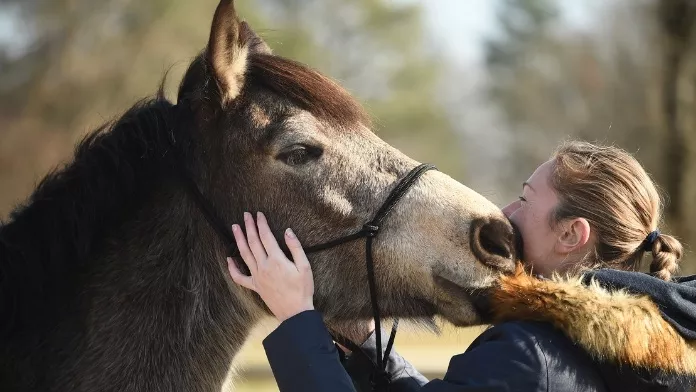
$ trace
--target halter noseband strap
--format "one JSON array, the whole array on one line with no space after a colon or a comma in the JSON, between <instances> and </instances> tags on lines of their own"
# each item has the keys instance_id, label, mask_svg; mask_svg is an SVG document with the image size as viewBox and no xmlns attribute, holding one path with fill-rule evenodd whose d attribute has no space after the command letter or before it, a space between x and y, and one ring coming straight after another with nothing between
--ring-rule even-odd
<instances>
[{"instance_id":1,"label":"halter noseband strap","mask_svg":"<svg viewBox=\"0 0 696 392\"><path fill-rule=\"evenodd\" d=\"M392 348L398 326L398 318L395 321L383 356L382 354L381 325L372 249L373 240L379 234L381 225L397 204L414 184L426 172L437 168L431 164L425 163L417 166L398 182L372 220L366 223L358 232L320 244L304 248L305 253L312 253L327 249L362 238L366 238L366 265L372 310L375 323L375 328L377 351L377 379L373 381L373 387L377 390L381 390L389 381L386 372L386 362ZM226 244L228 256L238 257L239 253L233 236L229 228L215 212L210 202L206 199L197 186L190 175L182 174L187 189L194 199L197 206L208 222L220 238ZM349 340L338 336L338 341L355 351L360 351L359 347ZM249 272L245 265L239 265L243 271Z\"/></svg>"}]
</instances>

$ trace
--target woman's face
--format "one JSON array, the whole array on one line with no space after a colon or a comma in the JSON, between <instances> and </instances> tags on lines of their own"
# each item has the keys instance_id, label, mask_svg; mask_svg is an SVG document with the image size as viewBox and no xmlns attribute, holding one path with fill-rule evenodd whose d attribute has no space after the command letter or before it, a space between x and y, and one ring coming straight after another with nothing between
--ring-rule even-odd
<instances>
[{"instance_id":1,"label":"woman's face","mask_svg":"<svg viewBox=\"0 0 696 392\"><path fill-rule=\"evenodd\" d=\"M556 252L556 246L559 236L552 226L551 215L558 203L558 198L550 183L550 178L554 162L552 160L540 165L527 181L523 183L522 195L518 199L502 209L505 215L516 225L523 240L523 260L532 265L534 274L549 275L559 267L564 257Z\"/></svg>"}]
</instances>

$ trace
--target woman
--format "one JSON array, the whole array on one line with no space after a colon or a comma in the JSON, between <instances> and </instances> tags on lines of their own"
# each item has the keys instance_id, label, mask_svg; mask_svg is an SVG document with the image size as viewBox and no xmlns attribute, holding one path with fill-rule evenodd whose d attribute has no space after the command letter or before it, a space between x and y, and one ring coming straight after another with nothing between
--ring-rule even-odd
<instances>
[{"instance_id":1,"label":"woman","mask_svg":"<svg viewBox=\"0 0 696 392\"><path fill-rule=\"evenodd\" d=\"M534 275L546 278L558 273L577 276L580 272L612 289L621 288L648 295L660 308L620 292L614 298L594 284L578 289L578 280L557 283L523 276L503 279L499 290L490 297L499 322L482 334L463 354L453 357L444 379L429 382L396 354L389 356L391 391L686 391L696 368L696 277L670 281L682 255L682 246L675 238L657 231L661 209L659 194L649 176L631 155L615 147L603 147L577 141L565 144L524 183L521 197L502 210L520 230L523 241L523 258ZM309 264L299 242L289 228L284 236L295 263L284 257L262 214L258 215L258 232L253 218L246 213L245 222L248 241L238 224L232 228L241 253L253 276L243 276L228 259L230 273L234 282L258 292L281 324L263 343L281 391L349 391L363 388L372 366L358 355L346 364L354 381L342 367L330 337L312 303L313 285ZM652 254L651 275L636 273L646 252ZM368 356L376 356L373 336L361 346Z\"/></svg>"}]
</instances>

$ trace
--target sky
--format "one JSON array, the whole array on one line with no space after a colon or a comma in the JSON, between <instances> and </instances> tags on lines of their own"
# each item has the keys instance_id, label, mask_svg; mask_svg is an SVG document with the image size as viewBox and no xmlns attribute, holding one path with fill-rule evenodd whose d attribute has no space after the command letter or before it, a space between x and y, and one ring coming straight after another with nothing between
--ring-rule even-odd
<instances>
[{"instance_id":1,"label":"sky","mask_svg":"<svg viewBox=\"0 0 696 392\"><path fill-rule=\"evenodd\" d=\"M24 41L20 38L24 32L21 25L18 22L18 7L2 7L0 14L0 45L6 46L10 55L13 55L15 51L19 51L24 45Z\"/></svg>"},{"instance_id":2,"label":"sky","mask_svg":"<svg viewBox=\"0 0 696 392\"><path fill-rule=\"evenodd\" d=\"M412 1L422 4L426 12L428 26L432 33L455 60L461 63L475 64L480 61L482 53L482 38L496 32L496 0L394 0L395 2ZM590 26L592 22L591 18L594 13L602 4L606 4L608 0L557 0L560 4L564 18L571 24L580 28L585 28Z\"/></svg>"}]
</instances>

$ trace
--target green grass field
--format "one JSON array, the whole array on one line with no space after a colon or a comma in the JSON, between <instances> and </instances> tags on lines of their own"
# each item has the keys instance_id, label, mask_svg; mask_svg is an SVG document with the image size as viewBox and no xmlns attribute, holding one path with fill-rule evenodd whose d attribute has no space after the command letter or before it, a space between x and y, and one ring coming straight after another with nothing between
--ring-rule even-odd
<instances>
[{"instance_id":1,"label":"green grass field","mask_svg":"<svg viewBox=\"0 0 696 392\"><path fill-rule=\"evenodd\" d=\"M456 329L448 325L442 326L442 332L439 336L427 331L417 330L413 326L403 325L397 337L395 345L397 351L408 360L421 372L430 378L443 376L451 357L464 351L468 346L482 331L484 327ZM235 379L233 390L239 392L277 392L278 389L274 381L261 344L261 340L276 327L274 323L268 322L256 329L238 357L238 375Z\"/></svg>"}]
</instances>

